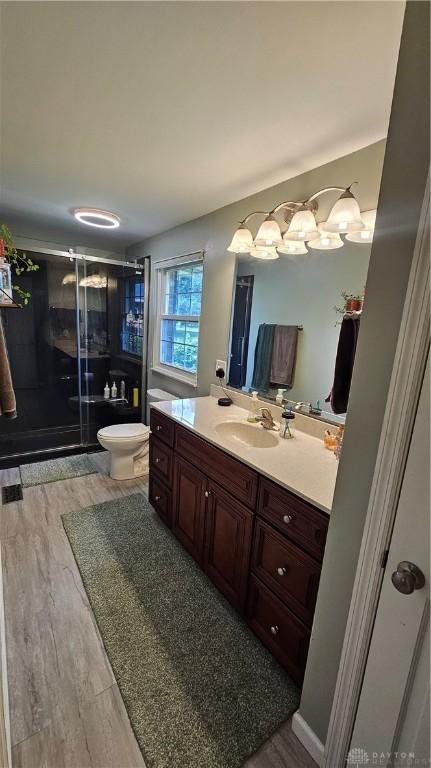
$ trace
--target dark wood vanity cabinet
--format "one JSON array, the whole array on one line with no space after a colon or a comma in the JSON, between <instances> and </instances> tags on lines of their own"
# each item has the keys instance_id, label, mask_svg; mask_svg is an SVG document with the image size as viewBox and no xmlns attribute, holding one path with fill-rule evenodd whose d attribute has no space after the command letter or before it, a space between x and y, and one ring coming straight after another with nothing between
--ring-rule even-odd
<instances>
[{"instance_id":1,"label":"dark wood vanity cabinet","mask_svg":"<svg viewBox=\"0 0 431 768\"><path fill-rule=\"evenodd\" d=\"M237 610L243 613L245 605L253 524L253 512L235 499L218 485L209 480L207 491L208 495L205 522L205 540L204 567L207 574Z\"/></svg>"},{"instance_id":2,"label":"dark wood vanity cabinet","mask_svg":"<svg viewBox=\"0 0 431 768\"><path fill-rule=\"evenodd\" d=\"M151 418L149 499L164 522L234 607L245 617L252 630L286 668L296 682L301 683L304 673L328 524L328 516L311 505L190 431L153 408Z\"/></svg>"},{"instance_id":3,"label":"dark wood vanity cabinet","mask_svg":"<svg viewBox=\"0 0 431 768\"><path fill-rule=\"evenodd\" d=\"M187 550L200 564L202 563L204 534L207 479L205 475L188 462L175 455L174 467L172 530L175 535Z\"/></svg>"}]
</instances>

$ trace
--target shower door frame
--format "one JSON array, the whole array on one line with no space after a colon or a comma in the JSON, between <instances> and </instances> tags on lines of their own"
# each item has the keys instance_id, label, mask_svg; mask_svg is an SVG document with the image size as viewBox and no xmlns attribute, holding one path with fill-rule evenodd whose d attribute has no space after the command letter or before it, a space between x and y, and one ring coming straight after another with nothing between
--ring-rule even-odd
<instances>
[{"instance_id":1,"label":"shower door frame","mask_svg":"<svg viewBox=\"0 0 431 768\"><path fill-rule=\"evenodd\" d=\"M150 256L134 262L104 257L94 256L76 252L72 249L67 251L33 246L27 250L35 254L58 256L74 263L76 280L75 294L76 316L75 320L76 328L77 371L78 389L80 442L69 445L38 449L33 451L19 452L0 457L0 466L4 463L11 465L11 461L15 459L27 459L32 456L45 456L79 451L89 447L89 443L84 439L84 429L82 409L82 368L80 330L80 312L82 308L79 293L79 263L83 262L86 271L86 263L101 263L138 270L142 270L144 285L143 340L141 362L141 421L145 422L147 394L147 385L148 329L150 286ZM85 323L87 319L85 314Z\"/></svg>"}]
</instances>

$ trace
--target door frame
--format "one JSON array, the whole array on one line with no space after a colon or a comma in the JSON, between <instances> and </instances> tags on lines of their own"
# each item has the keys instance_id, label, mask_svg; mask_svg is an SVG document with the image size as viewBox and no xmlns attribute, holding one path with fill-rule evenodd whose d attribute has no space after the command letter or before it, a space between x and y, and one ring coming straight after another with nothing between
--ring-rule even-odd
<instances>
[{"instance_id":1,"label":"door frame","mask_svg":"<svg viewBox=\"0 0 431 768\"><path fill-rule=\"evenodd\" d=\"M343 768L349 749L351 739L385 567L385 553L389 548L407 456L430 344L430 179L429 172L415 246L381 435L346 629L322 764L323 768Z\"/></svg>"}]
</instances>

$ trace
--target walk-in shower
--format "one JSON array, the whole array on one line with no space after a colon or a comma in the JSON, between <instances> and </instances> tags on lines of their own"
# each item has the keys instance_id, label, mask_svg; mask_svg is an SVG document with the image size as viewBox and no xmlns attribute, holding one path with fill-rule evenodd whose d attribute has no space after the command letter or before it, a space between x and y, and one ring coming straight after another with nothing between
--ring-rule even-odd
<instances>
[{"instance_id":1,"label":"walk-in shower","mask_svg":"<svg viewBox=\"0 0 431 768\"><path fill-rule=\"evenodd\" d=\"M68 450L86 449L97 444L97 432L100 427L115 423L141 421L145 418L147 327L149 276L148 259L141 264L93 257L77 253L48 250L27 252L38 266L38 270L20 276L20 285L32 294L29 304L17 310L1 310L17 403L17 418L13 420L2 419L0 426L0 463L16 458L26 460ZM110 389L115 384L117 396L106 398L106 383Z\"/></svg>"}]
</instances>

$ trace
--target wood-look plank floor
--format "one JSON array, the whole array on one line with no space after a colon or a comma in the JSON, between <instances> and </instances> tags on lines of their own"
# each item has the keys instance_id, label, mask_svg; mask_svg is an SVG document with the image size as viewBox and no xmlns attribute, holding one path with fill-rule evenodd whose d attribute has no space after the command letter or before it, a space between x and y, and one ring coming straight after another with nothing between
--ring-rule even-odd
<instances>
[{"instance_id":1,"label":"wood-look plank floor","mask_svg":"<svg viewBox=\"0 0 431 768\"><path fill-rule=\"evenodd\" d=\"M107 454L100 453L93 456L99 470L96 474L24 489L24 500L1 507L0 536L2 551L13 768L146 768L134 735L81 580L80 575L61 522L61 514L146 489L147 478L120 482L114 481L107 475ZM246 764L246 768L315 768L315 764L291 731L290 723L286 723ZM20 482L18 468L0 471L0 487Z\"/></svg>"}]
</instances>

